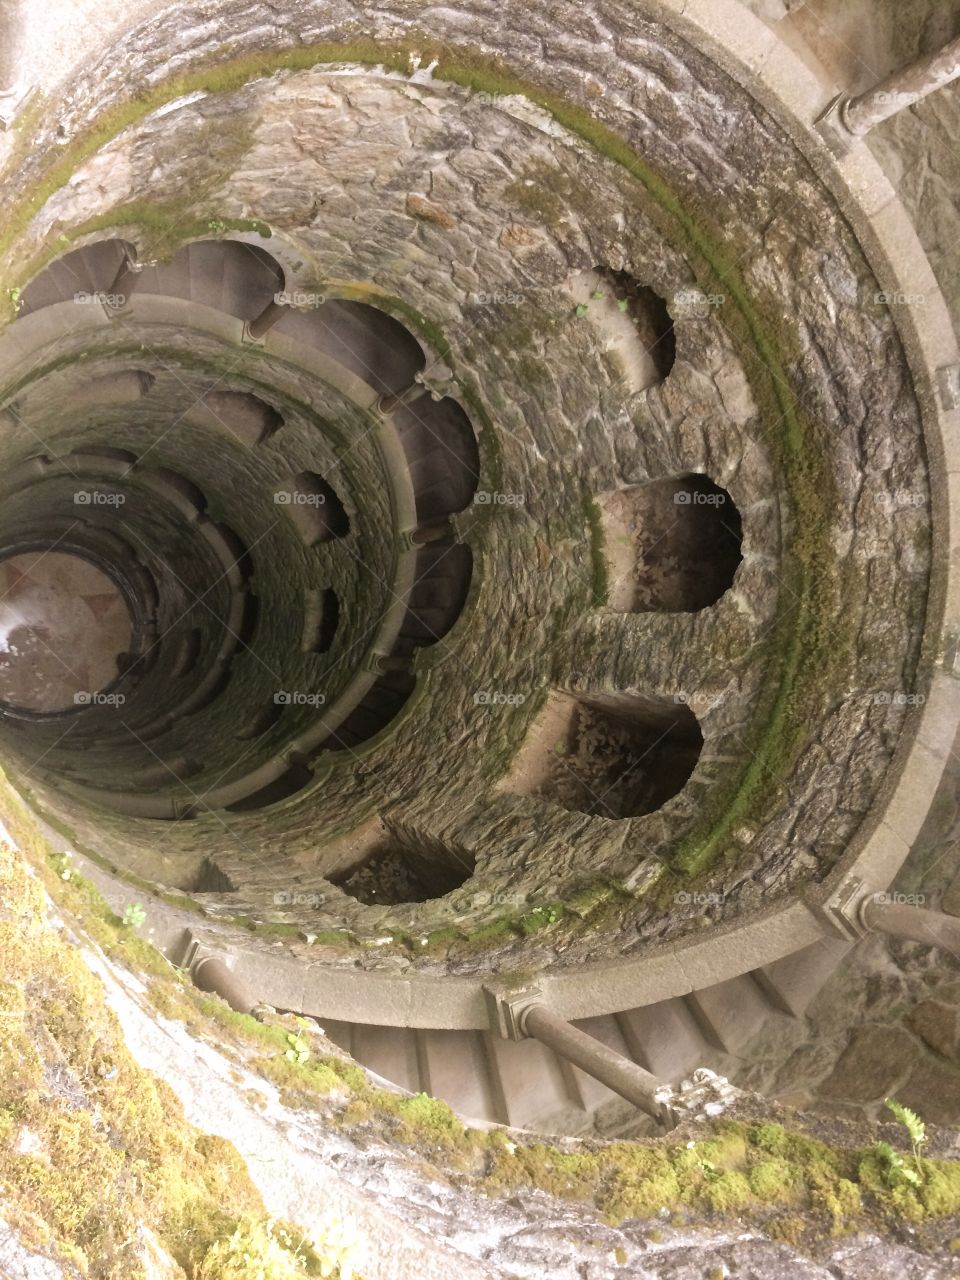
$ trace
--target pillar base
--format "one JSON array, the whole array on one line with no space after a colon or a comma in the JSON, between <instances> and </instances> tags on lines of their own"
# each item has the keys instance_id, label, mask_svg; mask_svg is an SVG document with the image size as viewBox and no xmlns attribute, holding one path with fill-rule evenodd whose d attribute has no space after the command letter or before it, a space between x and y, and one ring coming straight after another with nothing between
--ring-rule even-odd
<instances>
[{"instance_id":1,"label":"pillar base","mask_svg":"<svg viewBox=\"0 0 960 1280\"><path fill-rule=\"evenodd\" d=\"M834 98L826 109L814 123L814 127L833 153L839 158L845 156L860 139L847 127L843 115L844 110L851 97L846 94L840 94Z\"/></svg>"},{"instance_id":2,"label":"pillar base","mask_svg":"<svg viewBox=\"0 0 960 1280\"><path fill-rule=\"evenodd\" d=\"M502 1038L516 1041L529 1038L522 1028L522 1017L524 1012L531 1004L541 1002L542 996L539 987L533 985L520 988L492 983L484 986L484 992L487 1002L491 1029Z\"/></svg>"}]
</instances>

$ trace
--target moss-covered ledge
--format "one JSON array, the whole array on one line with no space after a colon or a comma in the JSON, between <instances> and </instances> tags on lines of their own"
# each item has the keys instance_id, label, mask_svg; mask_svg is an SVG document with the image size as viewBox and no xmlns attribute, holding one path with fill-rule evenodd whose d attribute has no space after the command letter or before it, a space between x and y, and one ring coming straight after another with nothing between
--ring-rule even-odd
<instances>
[{"instance_id":1,"label":"moss-covered ledge","mask_svg":"<svg viewBox=\"0 0 960 1280\"><path fill-rule=\"evenodd\" d=\"M26 847L28 860L6 843L0 844L0 1182L3 1194L3 1217L24 1245L78 1273L106 1280L150 1275L203 1277L207 1280L262 1274L265 1280L327 1274L322 1246L312 1247L309 1230L271 1221L242 1160L230 1143L190 1126L168 1084L140 1068L125 1043L123 1029L105 1003L103 988L76 948L74 930L84 927L69 907L87 901L82 917L108 951L157 980L171 970L146 944L130 945L104 915L96 923L94 905L83 885L70 885L70 872L32 861L44 853L40 838L4 803L3 817ZM65 888L62 919L51 918L45 889ZM246 1254L245 1271L235 1269Z\"/></svg>"},{"instance_id":2,"label":"moss-covered ledge","mask_svg":"<svg viewBox=\"0 0 960 1280\"><path fill-rule=\"evenodd\" d=\"M945 1260L960 1245L960 1162L941 1158L910 1158L907 1136L892 1124L877 1130L800 1116L748 1096L717 1120L687 1123L664 1139L645 1142L538 1142L516 1131L468 1129L436 1099L384 1091L326 1041L315 1024L276 1016L261 1024L196 991L179 972L106 907L96 890L47 844L22 805L4 784L0 816L20 851L0 846L0 879L5 907L0 923L4 1025L0 1142L0 1174L22 1238L107 1280L136 1273L122 1242L150 1235L191 1277L253 1279L256 1270L229 1270L241 1252L257 1250L288 1269L262 1273L271 1279L319 1274L330 1261L322 1245L340 1237L318 1231L319 1253L298 1244L305 1233L266 1221L259 1196L235 1150L187 1124L169 1087L137 1066L95 975L74 944L76 939L134 978L154 1016L177 1023L236 1064L238 1087L249 1072L278 1087L282 1102L361 1148L386 1143L404 1160L451 1188L500 1200L528 1191L556 1196L599 1224L629 1231L618 1265L627 1265L637 1246L659 1247L666 1232L740 1229L788 1246L800 1256L827 1254L837 1241L868 1232L893 1242L909 1236L913 1250ZM913 1176L904 1177L875 1139L889 1141ZM932 1133L931 1150L943 1154L953 1135ZM46 894L52 895L61 918L49 919Z\"/></svg>"}]
</instances>

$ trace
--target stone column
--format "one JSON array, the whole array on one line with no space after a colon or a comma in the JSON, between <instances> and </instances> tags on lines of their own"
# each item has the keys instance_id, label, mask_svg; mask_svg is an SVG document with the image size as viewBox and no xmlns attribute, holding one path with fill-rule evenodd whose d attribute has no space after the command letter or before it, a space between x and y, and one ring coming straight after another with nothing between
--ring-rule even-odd
<instances>
[{"instance_id":1,"label":"stone column","mask_svg":"<svg viewBox=\"0 0 960 1280\"><path fill-rule=\"evenodd\" d=\"M8 128L30 90L25 67L27 8L28 0L0 0L0 128Z\"/></svg>"},{"instance_id":2,"label":"stone column","mask_svg":"<svg viewBox=\"0 0 960 1280\"><path fill-rule=\"evenodd\" d=\"M908 67L889 76L872 89L856 97L841 94L817 123L819 129L836 150L847 150L856 141L863 137L879 124L960 77L960 38L956 38L934 54L919 59Z\"/></svg>"}]
</instances>

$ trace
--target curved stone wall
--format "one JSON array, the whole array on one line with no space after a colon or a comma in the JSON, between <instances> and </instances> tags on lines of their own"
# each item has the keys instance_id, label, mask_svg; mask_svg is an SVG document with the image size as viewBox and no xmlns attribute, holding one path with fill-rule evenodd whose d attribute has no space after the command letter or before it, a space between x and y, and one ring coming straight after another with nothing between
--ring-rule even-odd
<instances>
[{"instance_id":1,"label":"curved stone wall","mask_svg":"<svg viewBox=\"0 0 960 1280\"><path fill-rule=\"evenodd\" d=\"M55 139L43 133L21 170L24 186L47 197L9 209L5 275L25 306L0 339L9 465L31 466L38 435L60 452L123 448L131 494L144 493L141 538L163 559L193 488L206 502L187 522L230 529L248 555L257 626L247 635L220 579L210 621L177 620L178 646L136 686L155 744L104 743L105 707L76 717L78 752L50 726L12 731L11 745L40 801L87 845L144 880L200 896L206 910L322 934L395 939L408 966L436 967L438 952L463 972L532 954L528 935L548 925L538 959L557 964L697 935L837 874L930 690L939 634L922 650L931 566L931 487L921 420L929 389L917 388L897 321L840 202L785 129L726 73L668 28L612 6L500 18L417 7L380 16L377 42L354 40L349 16L317 9L326 25L292 31L271 13L224 8L242 36L231 63L210 64L217 32L172 9L127 39L123 76L108 60L79 82L60 122L67 148L46 180ZM624 610L610 587L620 573L649 575L652 544L719 494L735 508L741 560L715 602L695 611ZM427 397L396 404L308 331L321 299L372 306L400 321L422 350ZM473 561L457 625L403 655L369 644L369 632L399 595L382 566L415 556L420 580L437 547L466 546ZM286 310L263 334L225 293L220 306L160 286L186 243L239 240L278 262ZM417 680L397 715L339 751L312 733L317 707L306 700L251 737L278 691L335 700L351 669L396 682L395 658ZM437 533L403 441L444 438L443 404L461 406L478 438L475 500ZM125 307L29 302L65 253L119 237L146 266ZM242 636L234 676L186 725L162 723L170 680L195 629L212 653L216 628ZM349 535L314 547L271 495L320 492L310 475L333 487L349 521ZM251 447L189 408L210 394L256 395L283 423ZM69 483L49 474L10 489L10 529L63 509ZM145 373L153 380L136 402L71 410L93 367L99 380ZM328 653L303 652L304 618L329 588L340 602ZM656 572L688 575L695 537ZM119 111L133 69L142 79L143 108ZM238 763L267 789L229 792ZM183 551L201 591L210 579L191 541ZM645 358L671 334L672 362ZM435 937L421 962L404 939ZM169 488L146 500L154 466ZM620 785L637 771L651 774L647 788ZM669 481L673 506L650 495ZM295 617L296 661L284 657Z\"/></svg>"}]
</instances>

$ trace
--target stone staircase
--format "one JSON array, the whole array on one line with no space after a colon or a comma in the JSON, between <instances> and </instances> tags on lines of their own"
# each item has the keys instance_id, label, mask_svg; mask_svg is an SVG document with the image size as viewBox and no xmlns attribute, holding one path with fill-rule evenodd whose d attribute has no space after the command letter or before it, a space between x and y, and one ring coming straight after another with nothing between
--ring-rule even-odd
<instances>
[{"instance_id":1,"label":"stone staircase","mask_svg":"<svg viewBox=\"0 0 960 1280\"><path fill-rule=\"evenodd\" d=\"M634 1131L650 1123L624 1100L535 1040L508 1041L489 1031L416 1029L331 1020L318 1015L327 1036L371 1072L411 1093L423 1092L445 1100L462 1118L556 1134L613 1136ZM608 1015L580 1020L573 1024L668 1083L677 1084L697 1067L706 1066L735 1080L750 1062L744 1051L759 1031L777 1018L799 1018L833 972L850 945L839 939L821 941L763 968L684 996Z\"/></svg>"}]
</instances>

